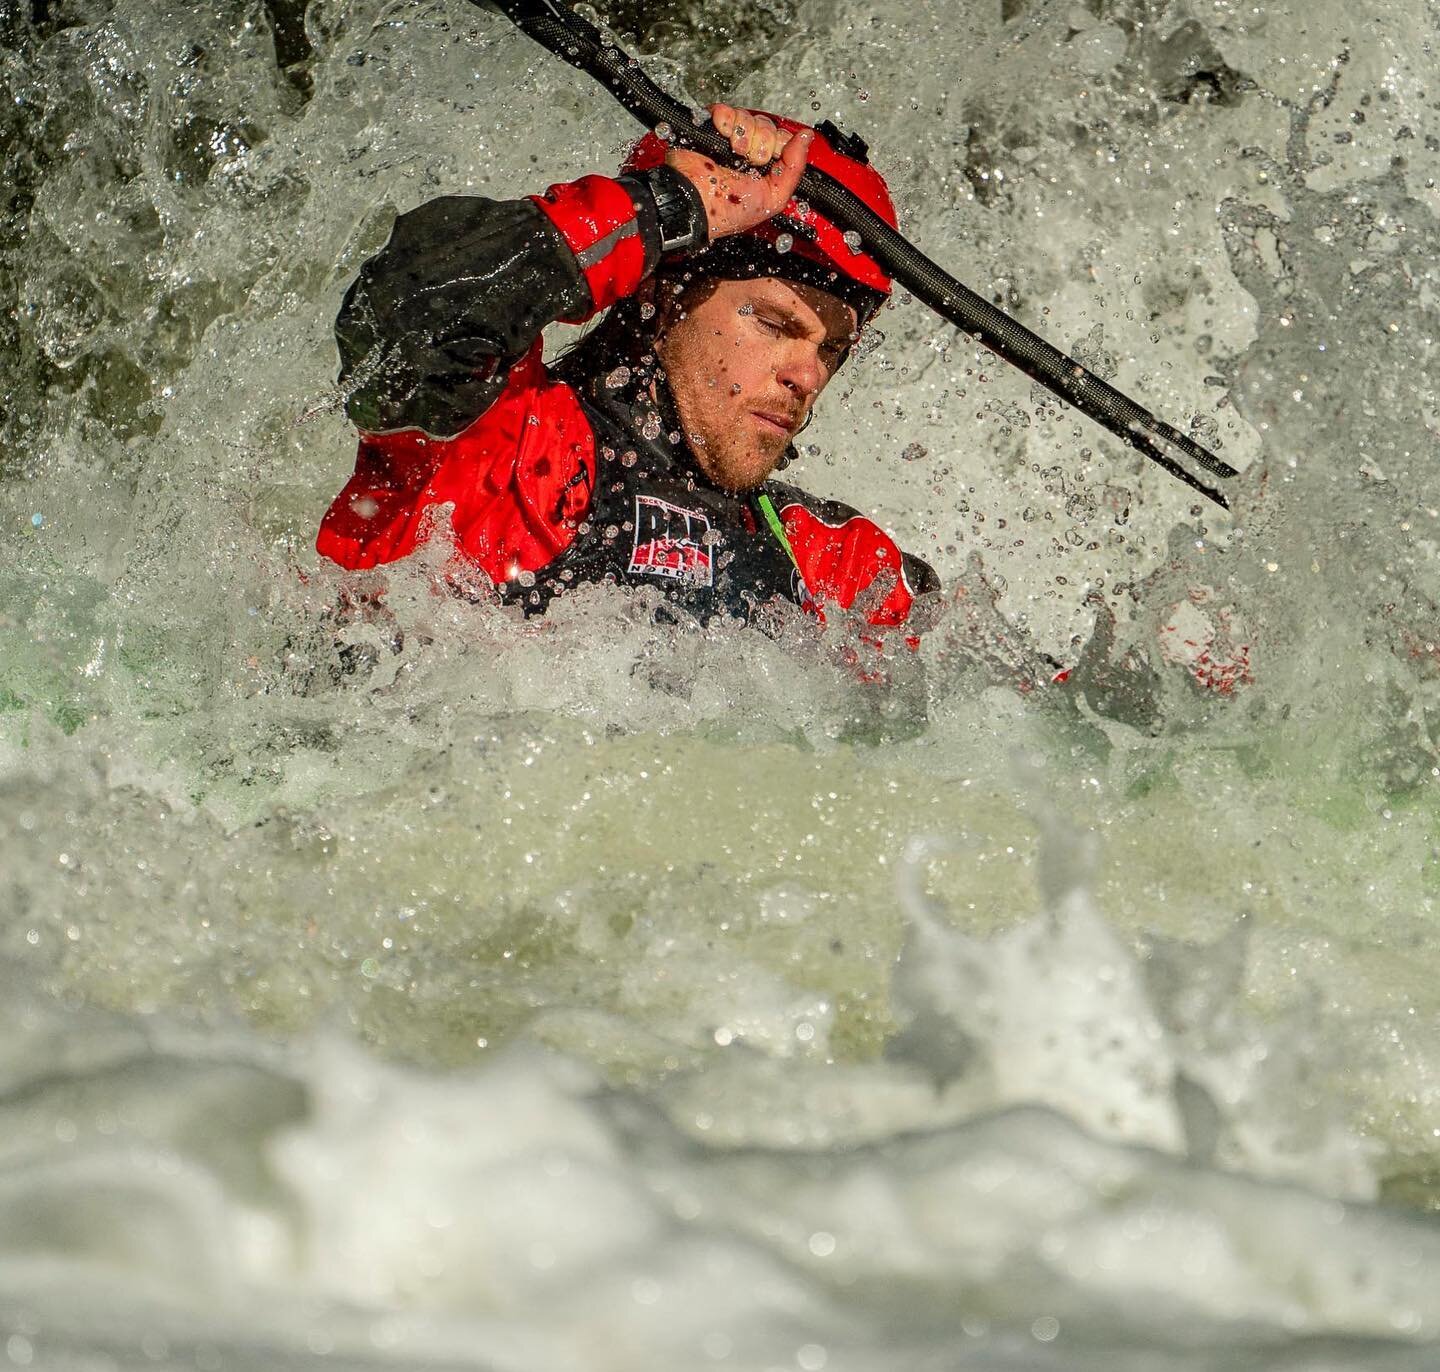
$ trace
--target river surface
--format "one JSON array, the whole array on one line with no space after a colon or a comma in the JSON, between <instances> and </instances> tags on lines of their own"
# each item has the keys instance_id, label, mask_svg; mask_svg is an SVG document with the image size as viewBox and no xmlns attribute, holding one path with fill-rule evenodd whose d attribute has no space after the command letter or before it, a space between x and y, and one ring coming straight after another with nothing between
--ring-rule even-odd
<instances>
[{"instance_id":1,"label":"river surface","mask_svg":"<svg viewBox=\"0 0 1440 1372\"><path fill-rule=\"evenodd\" d=\"M657 77L694 104L725 96L862 132L915 240L947 268L1241 468L1226 515L901 297L826 395L791 477L875 513L946 582L922 649L857 680L848 625L782 617L770 631L658 624L646 598L594 587L537 620L439 595L444 541L386 576L348 580L313 553L315 524L352 464L330 328L346 285L400 211L439 194L518 195L617 164L636 129L603 92L463 0L54 0L0 11L0 1364L45 1369L471 1369L504 1372L1429 1370L1440 1360L1440 582L1435 359L1440 328L1440 9L1428 1L774 0L754 5L600 5ZM371 624L336 607L381 589L393 619Z\"/></svg>"}]
</instances>

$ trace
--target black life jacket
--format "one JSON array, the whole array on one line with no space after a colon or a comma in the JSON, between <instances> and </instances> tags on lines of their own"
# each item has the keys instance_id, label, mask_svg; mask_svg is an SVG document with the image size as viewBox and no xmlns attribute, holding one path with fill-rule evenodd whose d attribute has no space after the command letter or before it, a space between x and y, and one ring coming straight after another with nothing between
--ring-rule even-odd
<instances>
[{"instance_id":1,"label":"black life jacket","mask_svg":"<svg viewBox=\"0 0 1440 1372\"><path fill-rule=\"evenodd\" d=\"M581 583L640 585L661 589L670 605L703 623L720 614L748 621L756 608L779 597L803 604L807 596L800 575L755 503L762 492L787 503L800 494L788 485L771 481L745 496L720 490L699 470L681 432L679 418L663 379L654 388L661 401L652 400L646 374L640 372L614 387L599 378L575 391L595 434L595 481L591 502L569 547L539 572L502 585L502 598L522 604L527 613L543 613L552 598ZM575 480L589 479L583 467Z\"/></svg>"}]
</instances>

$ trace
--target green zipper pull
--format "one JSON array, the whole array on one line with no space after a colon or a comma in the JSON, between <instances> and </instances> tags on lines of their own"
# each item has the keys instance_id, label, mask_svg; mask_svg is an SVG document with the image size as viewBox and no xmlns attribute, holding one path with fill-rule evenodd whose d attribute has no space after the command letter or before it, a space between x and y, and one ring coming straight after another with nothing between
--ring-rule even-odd
<instances>
[{"instance_id":1,"label":"green zipper pull","mask_svg":"<svg viewBox=\"0 0 1440 1372\"><path fill-rule=\"evenodd\" d=\"M781 521L767 493L761 492L756 499L756 503L774 537L783 549L795 570L802 590L808 599L810 594L802 573Z\"/></svg>"}]
</instances>

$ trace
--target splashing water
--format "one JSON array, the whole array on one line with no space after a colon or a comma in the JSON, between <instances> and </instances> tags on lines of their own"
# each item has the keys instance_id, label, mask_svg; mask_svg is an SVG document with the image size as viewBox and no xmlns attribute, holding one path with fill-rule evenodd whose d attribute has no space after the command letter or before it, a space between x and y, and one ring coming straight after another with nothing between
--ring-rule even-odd
<instances>
[{"instance_id":1,"label":"splashing water","mask_svg":"<svg viewBox=\"0 0 1440 1372\"><path fill-rule=\"evenodd\" d=\"M1440 675L1432 361L1440 143L1427 135L1433 13L1419 0L1354 7L1009 0L997 7L784 0L721 17L681 1L601 12L676 92L828 117L866 136L914 240L964 280L1242 468L1230 520L903 297L863 336L820 406L798 480L876 513L946 581L923 647L858 683L846 665L847 624L776 612L764 632L657 622L653 599L588 587L534 621L435 592L451 565L443 529L410 564L356 579L316 562L309 540L353 457L328 329L346 284L401 210L438 194L516 195L615 164L634 130L606 96L475 7L431 0L76 1L2 17L0 311L0 618L0 1347L15 1366L986 1369L1430 1368L1435 1360L1440 1041L1433 941Z\"/></svg>"}]
</instances>

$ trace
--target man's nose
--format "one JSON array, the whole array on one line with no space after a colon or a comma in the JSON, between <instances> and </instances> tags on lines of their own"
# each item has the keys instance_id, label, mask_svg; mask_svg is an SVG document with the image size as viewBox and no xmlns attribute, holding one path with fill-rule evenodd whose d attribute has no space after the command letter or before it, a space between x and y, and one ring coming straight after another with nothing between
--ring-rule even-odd
<instances>
[{"instance_id":1,"label":"man's nose","mask_svg":"<svg viewBox=\"0 0 1440 1372\"><path fill-rule=\"evenodd\" d=\"M776 372L777 380L798 396L802 403L807 402L817 394L823 384L824 372L818 349L811 344L797 342L796 346L788 352Z\"/></svg>"}]
</instances>

